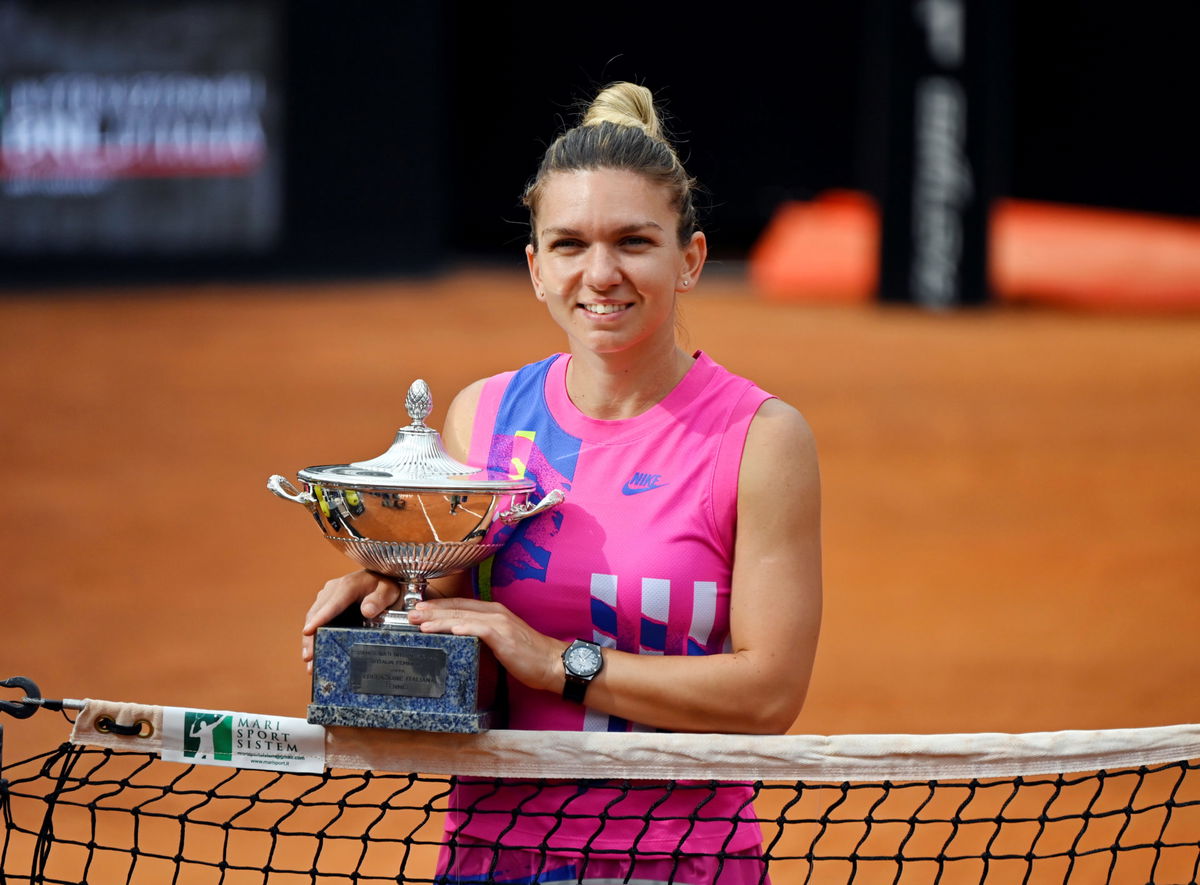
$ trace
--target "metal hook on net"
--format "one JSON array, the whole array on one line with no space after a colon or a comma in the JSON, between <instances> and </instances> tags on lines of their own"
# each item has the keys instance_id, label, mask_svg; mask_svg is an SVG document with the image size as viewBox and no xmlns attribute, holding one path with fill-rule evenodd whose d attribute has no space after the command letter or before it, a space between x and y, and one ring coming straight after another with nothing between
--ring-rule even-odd
<instances>
[{"instance_id":1,"label":"metal hook on net","mask_svg":"<svg viewBox=\"0 0 1200 885\"><path fill-rule=\"evenodd\" d=\"M42 706L40 689L33 681L25 677L17 676L0 681L0 687L21 689L25 696L19 701L0 701L0 711L7 713L17 719L25 719L30 717Z\"/></svg>"},{"instance_id":2,"label":"metal hook on net","mask_svg":"<svg viewBox=\"0 0 1200 885\"><path fill-rule=\"evenodd\" d=\"M24 719L33 715L37 710L39 706L34 699L40 697L40 690L32 681L24 677L12 677L0 681L0 687L9 688L20 688L24 693L24 698L20 702L8 701L0 701L0 711L7 713L18 719ZM0 801L7 802L8 780L0 776ZM0 771L2 771L3 735L3 725L0 723Z\"/></svg>"},{"instance_id":3,"label":"metal hook on net","mask_svg":"<svg viewBox=\"0 0 1200 885\"><path fill-rule=\"evenodd\" d=\"M19 719L30 718L38 709L45 708L53 711L82 710L86 705L85 700L65 699L59 700L43 698L37 685L26 677L18 676L0 680L0 687L21 689L25 696L19 701L8 701L0 700L0 711Z\"/></svg>"}]
</instances>

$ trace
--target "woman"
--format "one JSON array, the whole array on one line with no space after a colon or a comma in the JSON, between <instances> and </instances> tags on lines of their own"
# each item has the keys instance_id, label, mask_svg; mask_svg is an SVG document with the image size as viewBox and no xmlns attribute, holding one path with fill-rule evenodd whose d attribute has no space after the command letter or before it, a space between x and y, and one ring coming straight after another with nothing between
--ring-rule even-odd
<instances>
[{"instance_id":1,"label":"woman","mask_svg":"<svg viewBox=\"0 0 1200 885\"><path fill-rule=\"evenodd\" d=\"M648 89L622 82L600 92L579 124L552 143L524 197L532 221L527 260L534 291L567 335L568 353L475 383L456 396L442 434L451 453L471 463L534 477L538 494L564 487L567 500L555 510L501 531L502 551L472 574L474 587L444 585L409 616L423 631L478 636L507 673L510 728L780 733L790 728L802 705L810 675L820 619L819 477L812 434L799 412L675 341L677 299L695 288L705 264L708 244L697 227L692 182L664 136ZM644 849L734 855L639 862L633 879L706 883L761 881L758 829L745 821L748 791L732 786L715 797L710 790L630 797L597 834L595 816L609 809L610 799L563 793L521 804L524 813L569 806L578 816L549 826L538 812L513 816L517 794L492 800L493 816L477 812L450 820L455 849L442 859L447 881L539 881L557 867L582 881L631 876L629 865L587 855L606 846L628 848L634 835ZM304 630L306 660L316 628L356 602L368 618L395 602L399 592L392 581L362 571L327 583L310 611ZM549 845L551 856L513 851L476 856L471 845L503 838L505 845ZM706 818L682 835L676 812L685 819L700 806Z\"/></svg>"}]
</instances>

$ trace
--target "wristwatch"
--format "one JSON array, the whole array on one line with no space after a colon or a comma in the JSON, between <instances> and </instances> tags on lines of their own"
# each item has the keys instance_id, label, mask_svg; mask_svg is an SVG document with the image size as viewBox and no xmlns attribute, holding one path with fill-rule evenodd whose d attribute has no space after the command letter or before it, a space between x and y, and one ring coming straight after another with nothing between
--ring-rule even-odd
<instances>
[{"instance_id":1,"label":"wristwatch","mask_svg":"<svg viewBox=\"0 0 1200 885\"><path fill-rule=\"evenodd\" d=\"M565 674L565 681L562 694L564 699L582 704L587 689L591 681L603 668L603 659L600 646L593 642L577 639L571 643L562 655Z\"/></svg>"}]
</instances>

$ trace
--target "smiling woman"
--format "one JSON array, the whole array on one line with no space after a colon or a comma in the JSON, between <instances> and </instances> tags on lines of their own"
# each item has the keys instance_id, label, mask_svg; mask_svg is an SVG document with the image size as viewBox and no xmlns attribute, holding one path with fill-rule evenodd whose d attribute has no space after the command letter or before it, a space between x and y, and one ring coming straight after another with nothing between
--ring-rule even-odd
<instances>
[{"instance_id":1,"label":"smiling woman","mask_svg":"<svg viewBox=\"0 0 1200 885\"><path fill-rule=\"evenodd\" d=\"M567 500L555 510L489 533L501 551L459 584L446 584L408 615L423 631L475 636L487 644L506 673L507 725L519 729L616 731L633 730L768 733L787 731L804 702L817 640L821 605L818 471L812 435L800 413L698 352L685 352L674 339L676 301L699 280L707 254L705 235L697 229L690 180L662 133L651 94L627 82L602 91L581 123L553 142L524 198L532 216L526 256L534 292L566 334L568 352L474 383L456 397L447 415L444 438L451 453L469 463L535 479L537 495L565 488ZM450 816L442 882L622 881L700 883L764 882L760 832L750 818L750 788L639 790L613 815L599 794L547 791L531 799L518 783L508 796L463 782L453 802L473 812ZM307 658L315 629L356 602L368 618L392 603L400 592L393 582L361 571L327 583L304 625ZM625 854L634 840L640 848L667 852L667 859L605 860L609 847ZM508 836L548 853L504 849Z\"/></svg>"},{"instance_id":2,"label":"smiling woman","mask_svg":"<svg viewBox=\"0 0 1200 885\"><path fill-rule=\"evenodd\" d=\"M525 248L535 292L570 339L572 355L581 360L600 359L613 370L619 362L635 396L583 387L586 375L568 367L575 402L596 417L616 419L632 417L662 398L683 377L693 360L674 345L675 298L699 277L707 252L704 234L696 231L681 245L674 234L676 214L669 194L661 185L633 171L603 168L555 173L541 189L540 210L534 217L534 242ZM647 388L650 378L661 383Z\"/></svg>"}]
</instances>

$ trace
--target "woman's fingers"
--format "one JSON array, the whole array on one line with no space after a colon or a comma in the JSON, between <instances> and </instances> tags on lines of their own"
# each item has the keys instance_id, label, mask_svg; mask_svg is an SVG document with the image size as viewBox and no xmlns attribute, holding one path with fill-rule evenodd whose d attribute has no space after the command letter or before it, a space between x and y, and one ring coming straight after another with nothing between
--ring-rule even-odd
<instances>
[{"instance_id":1,"label":"woman's fingers","mask_svg":"<svg viewBox=\"0 0 1200 885\"><path fill-rule=\"evenodd\" d=\"M372 572L358 571L327 582L317 595L306 616L302 632L302 660L308 663L310 672L313 652L313 638L318 628L326 624L357 602L365 618L374 617L394 603L400 597L400 590L394 581Z\"/></svg>"},{"instance_id":2,"label":"woman's fingers","mask_svg":"<svg viewBox=\"0 0 1200 885\"><path fill-rule=\"evenodd\" d=\"M373 618L389 608L400 598L401 592L399 586L393 581L368 572L364 574L370 575L376 579L374 586L362 600L360 610L365 618Z\"/></svg>"},{"instance_id":3,"label":"woman's fingers","mask_svg":"<svg viewBox=\"0 0 1200 885\"><path fill-rule=\"evenodd\" d=\"M394 581L370 571L358 571L327 582L317 596L307 615L303 631L307 635L311 635L318 627L327 623L356 602L361 602L360 608L365 617L373 617L399 599L400 589Z\"/></svg>"},{"instance_id":4,"label":"woman's fingers","mask_svg":"<svg viewBox=\"0 0 1200 885\"><path fill-rule=\"evenodd\" d=\"M501 632L514 627L509 621L515 621L530 629L506 608L496 603L461 598L428 599L419 603L409 614L410 622L420 626L423 632L439 632L472 635L485 638L485 634L496 636Z\"/></svg>"},{"instance_id":5,"label":"woman's fingers","mask_svg":"<svg viewBox=\"0 0 1200 885\"><path fill-rule=\"evenodd\" d=\"M409 615L410 620L425 632L475 636L488 645L495 657L513 677L533 688L556 690L561 688L561 654L566 644L538 632L502 605L469 598L449 598L423 601Z\"/></svg>"}]
</instances>

